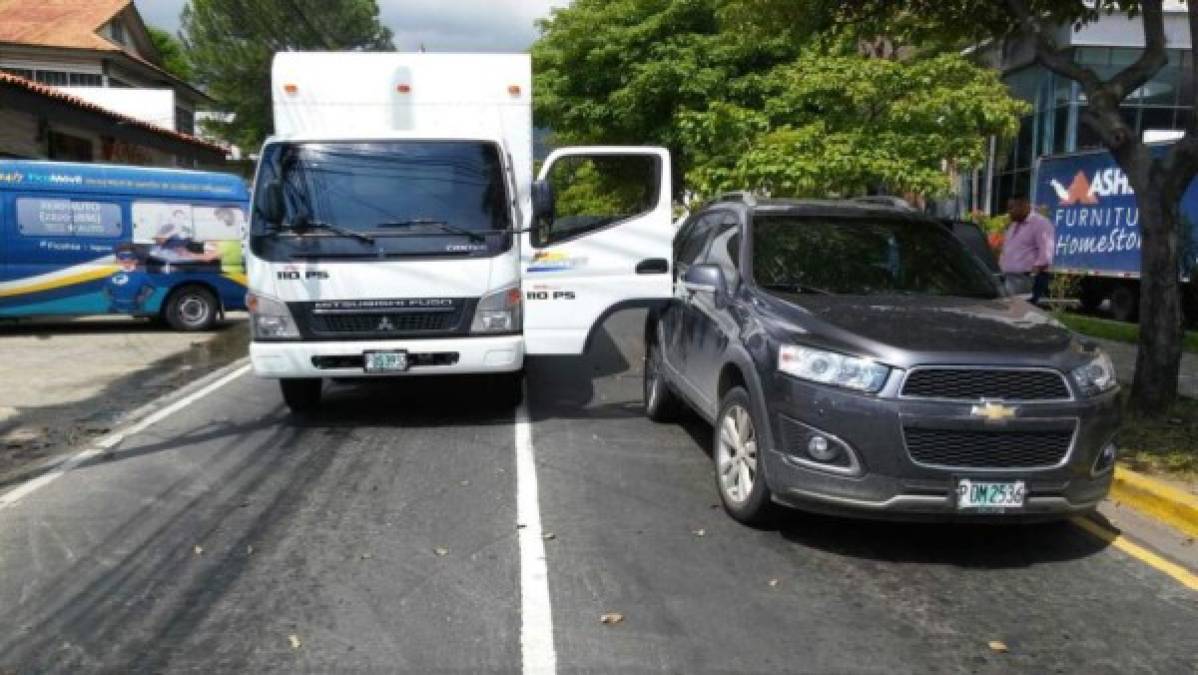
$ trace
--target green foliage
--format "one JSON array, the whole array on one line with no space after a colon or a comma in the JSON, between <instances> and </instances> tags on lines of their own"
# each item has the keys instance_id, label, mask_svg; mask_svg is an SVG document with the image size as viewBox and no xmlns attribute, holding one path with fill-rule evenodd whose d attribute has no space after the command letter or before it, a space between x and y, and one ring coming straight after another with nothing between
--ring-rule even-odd
<instances>
[{"instance_id":1,"label":"green foliage","mask_svg":"<svg viewBox=\"0 0 1198 675\"><path fill-rule=\"evenodd\" d=\"M173 35L167 31L151 26L147 26L147 30L155 48L161 57L160 66L169 73L185 81L190 81L194 74L193 67L181 42Z\"/></svg>"},{"instance_id":2,"label":"green foliage","mask_svg":"<svg viewBox=\"0 0 1198 675\"><path fill-rule=\"evenodd\" d=\"M248 149L256 150L271 130L270 72L273 55L281 51L316 50L392 50L391 32L379 22L378 4L373 0L191 0L183 9L181 33L195 71L195 78L218 103L223 110L235 114L231 122L213 122L208 129L224 139Z\"/></svg>"},{"instance_id":3,"label":"green foliage","mask_svg":"<svg viewBox=\"0 0 1198 675\"><path fill-rule=\"evenodd\" d=\"M542 24L543 35L533 49L536 72L536 115L566 143L655 143L670 147L687 188L706 195L727 189L761 189L778 196L856 194L875 187L932 194L948 189L945 162L962 167L978 165L984 157L984 139L991 134L1012 134L1025 107L1009 97L995 75L953 55L903 62L858 57L853 40L837 27L839 4L815 0L777 4L767 0L579 0Z\"/></svg>"}]
</instances>

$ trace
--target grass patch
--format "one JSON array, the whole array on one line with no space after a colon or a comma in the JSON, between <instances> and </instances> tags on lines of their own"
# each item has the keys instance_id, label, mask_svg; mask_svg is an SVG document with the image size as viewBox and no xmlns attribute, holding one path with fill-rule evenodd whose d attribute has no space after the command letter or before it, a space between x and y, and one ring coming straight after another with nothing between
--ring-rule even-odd
<instances>
[{"instance_id":1,"label":"grass patch","mask_svg":"<svg viewBox=\"0 0 1198 675\"><path fill-rule=\"evenodd\" d=\"M1180 398L1168 415L1157 418L1143 418L1127 412L1119 435L1120 455L1124 462L1132 469L1161 474L1189 481L1198 481L1198 399Z\"/></svg>"},{"instance_id":2,"label":"grass patch","mask_svg":"<svg viewBox=\"0 0 1198 675\"><path fill-rule=\"evenodd\" d=\"M1056 312L1055 317L1073 331L1092 337L1133 344L1138 343L1139 331L1139 325L1068 312ZM1183 335L1183 351L1198 354L1198 332L1192 331L1186 331Z\"/></svg>"}]
</instances>

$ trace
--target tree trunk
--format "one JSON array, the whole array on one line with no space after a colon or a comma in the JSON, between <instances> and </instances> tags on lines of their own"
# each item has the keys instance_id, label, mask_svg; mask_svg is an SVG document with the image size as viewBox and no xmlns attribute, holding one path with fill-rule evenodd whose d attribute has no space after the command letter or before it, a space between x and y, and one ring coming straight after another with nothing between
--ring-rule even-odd
<instances>
[{"instance_id":1,"label":"tree trunk","mask_svg":"<svg viewBox=\"0 0 1198 675\"><path fill-rule=\"evenodd\" d=\"M1140 213L1140 227L1142 239L1141 264L1140 332L1134 381L1131 394L1131 407L1142 415L1164 415L1176 400L1182 348L1182 316L1179 271L1179 253L1180 195L1166 185L1167 181L1159 174L1160 164L1155 162L1146 185L1135 185Z\"/></svg>"}]
</instances>

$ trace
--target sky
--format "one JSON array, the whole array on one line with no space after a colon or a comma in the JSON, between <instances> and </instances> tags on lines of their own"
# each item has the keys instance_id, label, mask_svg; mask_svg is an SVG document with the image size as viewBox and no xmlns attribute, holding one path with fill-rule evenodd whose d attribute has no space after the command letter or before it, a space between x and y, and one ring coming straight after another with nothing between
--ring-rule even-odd
<instances>
[{"instance_id":1,"label":"sky","mask_svg":"<svg viewBox=\"0 0 1198 675\"><path fill-rule=\"evenodd\" d=\"M415 51L423 45L430 51L526 51L536 38L535 20L547 15L552 7L567 5L569 0L378 0L383 22L395 33L394 42L400 51ZM174 32L178 30L179 14L186 0L134 0L146 23Z\"/></svg>"}]
</instances>

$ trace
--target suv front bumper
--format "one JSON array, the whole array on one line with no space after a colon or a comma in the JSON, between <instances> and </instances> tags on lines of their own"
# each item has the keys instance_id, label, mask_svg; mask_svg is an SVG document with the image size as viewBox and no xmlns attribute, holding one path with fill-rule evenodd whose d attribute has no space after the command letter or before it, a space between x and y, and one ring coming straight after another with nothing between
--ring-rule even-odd
<instances>
[{"instance_id":1,"label":"suv front bumper","mask_svg":"<svg viewBox=\"0 0 1198 675\"><path fill-rule=\"evenodd\" d=\"M776 501L806 510L870 517L924 520L1021 520L1054 519L1091 510L1108 494L1113 474L1110 470L1091 475L1100 452L1112 440L1120 421L1115 391L1090 399L1045 403L1012 404L1019 410L1016 418L996 424L977 419L972 413L975 401L932 401L868 396L777 375L767 405L773 449L766 454L766 476ZM1038 468L1003 468L999 466L941 466L915 461L906 443L907 428L930 425L950 430L1025 431L1067 425L1074 431L1067 451L1058 463ZM824 432L850 445L860 466L855 476L814 468L803 447L788 447L787 418ZM962 511L957 509L955 493L960 479L1001 482L1022 480L1028 489L1024 507L997 512Z\"/></svg>"}]
</instances>

